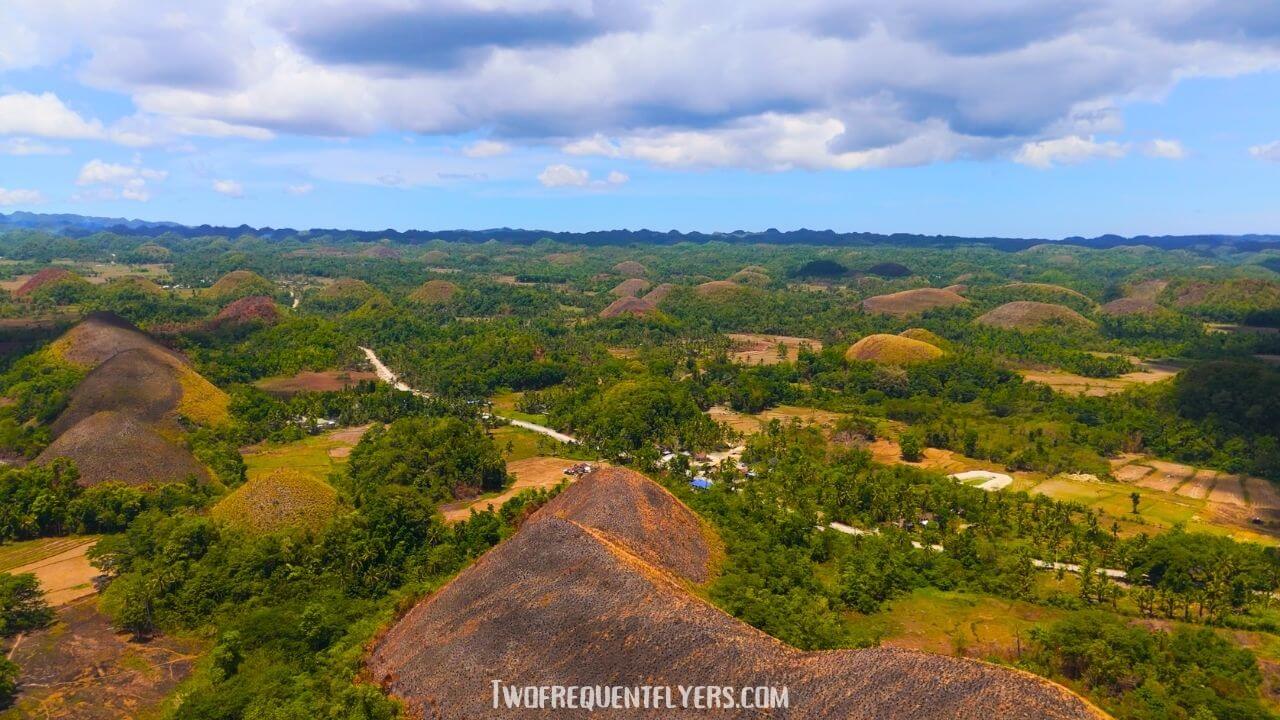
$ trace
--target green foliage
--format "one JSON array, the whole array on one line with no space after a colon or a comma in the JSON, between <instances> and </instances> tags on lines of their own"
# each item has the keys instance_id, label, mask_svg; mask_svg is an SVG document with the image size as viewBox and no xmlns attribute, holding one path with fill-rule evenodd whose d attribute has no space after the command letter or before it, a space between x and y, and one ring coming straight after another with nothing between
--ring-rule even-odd
<instances>
[{"instance_id":1,"label":"green foliage","mask_svg":"<svg viewBox=\"0 0 1280 720\"><path fill-rule=\"evenodd\" d=\"M1029 665L1039 673L1079 682L1120 720L1173 717L1199 718L1203 716L1231 720L1261 719L1277 717L1260 700L1261 673L1252 652L1237 647L1212 631L1204 628L1176 628L1170 633L1147 630L1104 612L1078 612L1052 625L1034 630Z\"/></svg>"},{"instance_id":2,"label":"green foliage","mask_svg":"<svg viewBox=\"0 0 1280 720\"><path fill-rule=\"evenodd\" d=\"M389 485L415 488L432 500L446 500L501 489L507 480L505 464L492 440L475 423L447 417L435 419L404 418L385 426L376 426L366 433L350 456L349 472L357 497L363 497L375 488Z\"/></svg>"},{"instance_id":3,"label":"green foliage","mask_svg":"<svg viewBox=\"0 0 1280 720\"><path fill-rule=\"evenodd\" d=\"M0 572L0 638L44 627L53 620L53 612L44 599L36 577L30 573L15 575Z\"/></svg>"}]
</instances>

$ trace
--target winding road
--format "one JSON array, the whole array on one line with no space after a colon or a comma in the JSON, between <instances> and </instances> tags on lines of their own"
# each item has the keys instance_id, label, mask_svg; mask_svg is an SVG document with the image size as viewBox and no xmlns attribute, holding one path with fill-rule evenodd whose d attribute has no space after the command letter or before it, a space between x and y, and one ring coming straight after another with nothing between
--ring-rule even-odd
<instances>
[{"instance_id":1,"label":"winding road","mask_svg":"<svg viewBox=\"0 0 1280 720\"><path fill-rule=\"evenodd\" d=\"M403 381L391 370L385 365L372 349L363 346L359 346L372 366L379 379L391 385L398 390L409 392L417 396L427 398L431 394L413 388ZM494 416L506 421L515 426L550 437L562 443L577 444L578 440L571 436L542 425L522 420L507 417L494 413Z\"/></svg>"}]
</instances>

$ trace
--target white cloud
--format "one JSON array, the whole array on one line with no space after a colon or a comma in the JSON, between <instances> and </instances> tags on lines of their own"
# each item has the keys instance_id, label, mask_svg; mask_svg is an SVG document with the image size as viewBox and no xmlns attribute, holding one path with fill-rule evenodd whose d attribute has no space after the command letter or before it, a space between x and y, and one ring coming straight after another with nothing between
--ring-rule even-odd
<instances>
[{"instance_id":1,"label":"white cloud","mask_svg":"<svg viewBox=\"0 0 1280 720\"><path fill-rule=\"evenodd\" d=\"M1178 140L1162 139L1154 139L1144 144L1142 149L1144 154L1150 157L1156 158L1176 160L1184 159L1187 155L1185 148Z\"/></svg>"},{"instance_id":2,"label":"white cloud","mask_svg":"<svg viewBox=\"0 0 1280 720\"><path fill-rule=\"evenodd\" d=\"M1114 159L1124 157L1129 150L1125 145L1112 141L1097 142L1093 137L1069 136L1055 139L1038 141L1024 144L1013 157L1016 162L1040 169L1046 169L1054 166L1076 164L1095 159Z\"/></svg>"},{"instance_id":3,"label":"white cloud","mask_svg":"<svg viewBox=\"0 0 1280 720\"><path fill-rule=\"evenodd\" d=\"M60 130L130 145L164 144L183 134L262 139L284 132L340 137L390 132L493 136L463 150L466 157L491 157L499 144L563 145L568 153L630 157L669 167L743 167L766 170L884 167L946 161L958 157L1051 156L1050 165L1079 155L1080 148L1036 147L1073 138L1100 146L1104 157L1118 148L1085 138L1118 136L1126 103L1163 97L1183 78L1231 76L1280 68L1280 6L1243 0L1183 0L1174 3L1098 0L1080 3L926 0L803 0L785 5L761 0L634 3L545 0L523 2L404 0L343 1L245 0L188 3L157 13L154 1L6 0L0 31L0 67L69 65L84 83L128 94L151 127L124 121L108 127L70 111ZM412 42L418 28L452 28L438 43ZM1169 151L1134 143L1132 149L1170 158ZM24 123L22 134L45 137Z\"/></svg>"},{"instance_id":4,"label":"white cloud","mask_svg":"<svg viewBox=\"0 0 1280 720\"><path fill-rule=\"evenodd\" d=\"M471 158L486 158L499 156L509 153L511 149L508 144L501 142L489 140L483 140L471 144L463 149L463 154Z\"/></svg>"},{"instance_id":5,"label":"white cloud","mask_svg":"<svg viewBox=\"0 0 1280 720\"><path fill-rule=\"evenodd\" d=\"M107 163L99 159L93 159L83 166L76 181L77 186L91 188L84 193L76 195L76 199L122 199L138 201L146 201L150 199L150 182L160 182L167 178L168 172L143 167L139 164L127 165Z\"/></svg>"},{"instance_id":6,"label":"white cloud","mask_svg":"<svg viewBox=\"0 0 1280 720\"><path fill-rule=\"evenodd\" d=\"M0 95L0 134L34 136L64 139L97 139L106 136L100 121L87 120L66 106L55 94L48 92L38 95L25 92Z\"/></svg>"},{"instance_id":7,"label":"white cloud","mask_svg":"<svg viewBox=\"0 0 1280 720\"><path fill-rule=\"evenodd\" d=\"M0 154L16 156L51 155L66 155L71 151L66 147L50 145L24 137L16 137L0 141Z\"/></svg>"},{"instance_id":8,"label":"white cloud","mask_svg":"<svg viewBox=\"0 0 1280 720\"><path fill-rule=\"evenodd\" d=\"M538 176L538 181L545 187L551 188L570 187L583 187L588 185L590 177L588 171L565 164L554 164L546 167Z\"/></svg>"},{"instance_id":9,"label":"white cloud","mask_svg":"<svg viewBox=\"0 0 1280 720\"><path fill-rule=\"evenodd\" d=\"M215 192L228 197L235 198L244 198L244 188L239 182L228 179L215 179L212 184L212 188Z\"/></svg>"},{"instance_id":10,"label":"white cloud","mask_svg":"<svg viewBox=\"0 0 1280 720\"><path fill-rule=\"evenodd\" d=\"M289 194L295 196L304 196L309 194L314 191L314 185L310 183L301 183L287 186L285 191Z\"/></svg>"},{"instance_id":11,"label":"white cloud","mask_svg":"<svg viewBox=\"0 0 1280 720\"><path fill-rule=\"evenodd\" d=\"M44 198L43 194L38 191L29 189L7 189L0 186L0 206L25 205L37 204L43 202Z\"/></svg>"},{"instance_id":12,"label":"white cloud","mask_svg":"<svg viewBox=\"0 0 1280 720\"><path fill-rule=\"evenodd\" d=\"M1280 140L1253 146L1249 148L1250 155L1261 160L1276 162L1280 162Z\"/></svg>"},{"instance_id":13,"label":"white cloud","mask_svg":"<svg viewBox=\"0 0 1280 720\"><path fill-rule=\"evenodd\" d=\"M621 185L629 182L630 178L627 174L615 170L610 172L606 178L606 182L611 185Z\"/></svg>"}]
</instances>

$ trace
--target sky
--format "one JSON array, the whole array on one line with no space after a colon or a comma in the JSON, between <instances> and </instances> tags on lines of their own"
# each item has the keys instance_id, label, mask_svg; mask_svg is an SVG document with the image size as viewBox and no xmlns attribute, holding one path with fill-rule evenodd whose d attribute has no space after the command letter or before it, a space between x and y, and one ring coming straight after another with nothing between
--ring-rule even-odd
<instances>
[{"instance_id":1,"label":"sky","mask_svg":"<svg viewBox=\"0 0 1280 720\"><path fill-rule=\"evenodd\" d=\"M811 228L856 231L1047 237L1104 234L1280 233L1280 3L1251 0L801 0L242 0L169 2L136 0L3 0L0 4L0 211L62 212L224 225L420 229L519 227L558 230L637 228L716 231Z\"/></svg>"}]
</instances>

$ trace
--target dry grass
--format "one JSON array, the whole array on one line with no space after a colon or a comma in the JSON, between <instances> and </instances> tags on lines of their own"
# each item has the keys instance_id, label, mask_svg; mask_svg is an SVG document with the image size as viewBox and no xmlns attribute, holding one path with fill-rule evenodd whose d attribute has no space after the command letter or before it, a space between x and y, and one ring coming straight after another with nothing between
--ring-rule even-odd
<instances>
[{"instance_id":1,"label":"dry grass","mask_svg":"<svg viewBox=\"0 0 1280 720\"><path fill-rule=\"evenodd\" d=\"M165 289L148 277L144 277L139 275L125 275L107 281L107 285L111 287L123 287L127 286L146 294L156 296L162 296L166 294Z\"/></svg>"},{"instance_id":2,"label":"dry grass","mask_svg":"<svg viewBox=\"0 0 1280 720\"><path fill-rule=\"evenodd\" d=\"M928 343L897 335L875 334L863 338L852 345L845 353L846 359L884 364L905 365L931 361L944 355L941 349Z\"/></svg>"},{"instance_id":3,"label":"dry grass","mask_svg":"<svg viewBox=\"0 0 1280 720\"><path fill-rule=\"evenodd\" d=\"M732 275L729 279L731 282L754 287L767 287L771 281L770 277L760 269L756 269L746 268ZM758 268L758 266L752 266L752 268Z\"/></svg>"},{"instance_id":4,"label":"dry grass","mask_svg":"<svg viewBox=\"0 0 1280 720\"><path fill-rule=\"evenodd\" d=\"M317 298L325 300L343 300L354 299L363 302L377 295L378 291L362 280L347 278L341 278L321 288L316 294Z\"/></svg>"},{"instance_id":5,"label":"dry grass","mask_svg":"<svg viewBox=\"0 0 1280 720\"><path fill-rule=\"evenodd\" d=\"M716 609L689 590L710 579L720 551L717 542L699 518L666 491L632 471L611 468L582 478L529 519L523 527L398 621L374 646L367 665L371 677L418 716L444 718L497 717L473 676L455 669L473 666L512 685L755 685L763 678L789 688L789 718L867 717L1086 718L1103 716L1062 687L1025 673L976 662L890 648L807 653L795 650ZM655 717L650 710L617 710L611 714L625 719Z\"/></svg>"},{"instance_id":6,"label":"dry grass","mask_svg":"<svg viewBox=\"0 0 1280 720\"><path fill-rule=\"evenodd\" d=\"M446 303L453 299L459 291L458 285L444 280L428 280L412 292L409 297L413 301L426 304L441 304Z\"/></svg>"},{"instance_id":7,"label":"dry grass","mask_svg":"<svg viewBox=\"0 0 1280 720\"><path fill-rule=\"evenodd\" d=\"M898 317L905 317L921 313L931 309L950 307L967 303L966 299L949 290L936 288L920 288L867 298L860 304L864 311L873 314L888 315Z\"/></svg>"},{"instance_id":8,"label":"dry grass","mask_svg":"<svg viewBox=\"0 0 1280 720\"><path fill-rule=\"evenodd\" d=\"M738 298L752 290L751 288L726 280L708 282L695 286L694 291L699 297L725 302Z\"/></svg>"},{"instance_id":9,"label":"dry grass","mask_svg":"<svg viewBox=\"0 0 1280 720\"><path fill-rule=\"evenodd\" d=\"M12 297L17 298L27 297L41 288L61 282L70 281L77 281L84 282L82 278L63 267L49 267L40 270L12 291Z\"/></svg>"},{"instance_id":10,"label":"dry grass","mask_svg":"<svg viewBox=\"0 0 1280 720\"><path fill-rule=\"evenodd\" d=\"M1129 286L1127 294L1129 297L1151 301L1155 301L1169 284L1167 280L1152 279L1139 282Z\"/></svg>"},{"instance_id":11,"label":"dry grass","mask_svg":"<svg viewBox=\"0 0 1280 720\"><path fill-rule=\"evenodd\" d=\"M1041 383L1066 394L1099 397L1117 393L1136 385L1144 385L1163 381L1176 376L1180 369L1174 366L1155 363L1141 363L1137 370L1112 378L1092 378L1057 370L1046 370L1024 369L1018 371L1026 381Z\"/></svg>"},{"instance_id":12,"label":"dry grass","mask_svg":"<svg viewBox=\"0 0 1280 720\"><path fill-rule=\"evenodd\" d=\"M111 313L101 312L91 314L70 329L50 345L50 351L58 358L87 369L92 369L119 353L129 350L146 348L158 350L178 358L176 353L165 348L125 320Z\"/></svg>"},{"instance_id":13,"label":"dry grass","mask_svg":"<svg viewBox=\"0 0 1280 720\"><path fill-rule=\"evenodd\" d=\"M978 324L1006 329L1019 330L1029 330L1054 327L1090 328L1094 326L1093 322L1071 309L1060 305L1030 301L1014 301L1000 306L984 314L977 319Z\"/></svg>"},{"instance_id":14,"label":"dry grass","mask_svg":"<svg viewBox=\"0 0 1280 720\"><path fill-rule=\"evenodd\" d=\"M807 345L815 352L821 351L823 345L821 341L816 339L788 336L741 333L732 333L727 336L733 341L730 357L734 362L752 365L770 365L795 360L802 345ZM780 347L784 348L784 352L779 352Z\"/></svg>"},{"instance_id":15,"label":"dry grass","mask_svg":"<svg viewBox=\"0 0 1280 720\"><path fill-rule=\"evenodd\" d=\"M210 323L211 328L239 325L252 322L271 324L277 322L283 314L270 296L260 295L242 297L233 301L224 307L213 319Z\"/></svg>"},{"instance_id":16,"label":"dry grass","mask_svg":"<svg viewBox=\"0 0 1280 720\"><path fill-rule=\"evenodd\" d=\"M257 534L271 533L294 528L318 530L334 517L339 508L336 491L329 485L297 470L280 468L264 476L252 478L220 501L211 511L212 517L242 530Z\"/></svg>"},{"instance_id":17,"label":"dry grass","mask_svg":"<svg viewBox=\"0 0 1280 720\"><path fill-rule=\"evenodd\" d=\"M92 580L102 573L88 562L87 553L97 541L97 537L76 537L33 541L40 544L38 556L20 565L5 568L3 572L14 574L34 574L47 602L54 607L64 605L85 596L93 594L96 590Z\"/></svg>"},{"instance_id":18,"label":"dry grass","mask_svg":"<svg viewBox=\"0 0 1280 720\"><path fill-rule=\"evenodd\" d=\"M1032 282L1016 282L1003 285L1003 289L1016 291L1022 289L1029 290L1039 294L1054 294L1085 301L1093 305L1094 301L1086 295L1076 290L1055 284Z\"/></svg>"},{"instance_id":19,"label":"dry grass","mask_svg":"<svg viewBox=\"0 0 1280 720\"><path fill-rule=\"evenodd\" d=\"M676 285L669 283L662 283L651 290L642 298L655 306L659 305L663 301L676 289Z\"/></svg>"},{"instance_id":20,"label":"dry grass","mask_svg":"<svg viewBox=\"0 0 1280 720\"><path fill-rule=\"evenodd\" d=\"M947 351L951 345L949 341L926 329L922 328L910 328L899 333L899 336L926 343Z\"/></svg>"},{"instance_id":21,"label":"dry grass","mask_svg":"<svg viewBox=\"0 0 1280 720\"><path fill-rule=\"evenodd\" d=\"M428 264L437 264L447 259L449 255L445 252L440 250L430 250L422 254L421 261Z\"/></svg>"}]
</instances>

